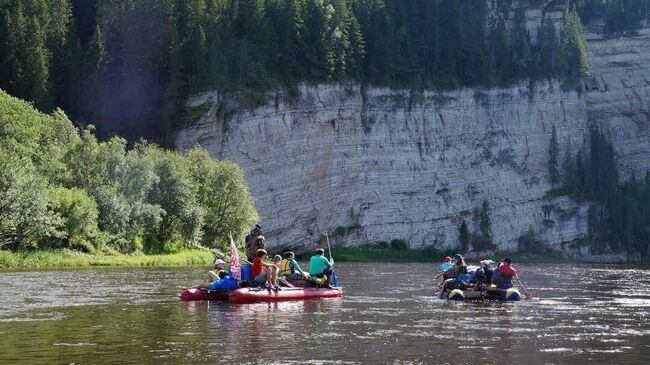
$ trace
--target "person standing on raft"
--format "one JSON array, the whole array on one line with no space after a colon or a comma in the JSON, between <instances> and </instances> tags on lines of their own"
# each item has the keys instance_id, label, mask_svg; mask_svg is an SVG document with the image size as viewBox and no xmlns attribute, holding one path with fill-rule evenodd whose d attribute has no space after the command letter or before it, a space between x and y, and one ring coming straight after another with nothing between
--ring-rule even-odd
<instances>
[{"instance_id":1,"label":"person standing on raft","mask_svg":"<svg viewBox=\"0 0 650 365\"><path fill-rule=\"evenodd\" d=\"M326 279L324 286L329 289L333 288L331 285L332 268L332 264L324 255L324 250L320 248L316 250L316 254L310 258L309 272L310 276L320 278L325 277Z\"/></svg>"},{"instance_id":2,"label":"person standing on raft","mask_svg":"<svg viewBox=\"0 0 650 365\"><path fill-rule=\"evenodd\" d=\"M247 257L247 262L253 262L257 256L257 251L261 249L264 250L266 242L265 237L262 233L262 229L260 225L256 224L254 228L245 238L245 250Z\"/></svg>"}]
</instances>

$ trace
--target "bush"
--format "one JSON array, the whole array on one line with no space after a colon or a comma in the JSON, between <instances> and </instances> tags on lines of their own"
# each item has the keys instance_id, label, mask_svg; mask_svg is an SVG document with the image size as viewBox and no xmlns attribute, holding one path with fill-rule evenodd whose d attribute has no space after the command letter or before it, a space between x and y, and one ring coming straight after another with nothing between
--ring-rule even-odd
<instances>
[{"instance_id":1,"label":"bush","mask_svg":"<svg viewBox=\"0 0 650 365\"><path fill-rule=\"evenodd\" d=\"M392 239L390 243L390 248L394 250L407 250L409 249L409 245L408 244L405 240L399 239Z\"/></svg>"},{"instance_id":2,"label":"bush","mask_svg":"<svg viewBox=\"0 0 650 365\"><path fill-rule=\"evenodd\" d=\"M334 233L335 233L336 236L341 237L345 236L347 234L347 230L346 227L342 226L337 226Z\"/></svg>"},{"instance_id":3,"label":"bush","mask_svg":"<svg viewBox=\"0 0 650 365\"><path fill-rule=\"evenodd\" d=\"M214 161L205 150L194 150L185 156L142 141L129 151L125 139L115 137L105 142L97 140L91 126L80 135L62 111L57 111L50 116L38 112L29 105L0 91L0 249L59 247L73 247L87 251L134 253L139 251L167 253L203 244L211 246L228 245L228 233L240 238L258 218L241 168L232 162Z\"/></svg>"},{"instance_id":4,"label":"bush","mask_svg":"<svg viewBox=\"0 0 650 365\"><path fill-rule=\"evenodd\" d=\"M187 156L190 177L197 202L202 208L204 221L202 243L207 247L227 249L229 245L229 233L238 238L244 236L248 230L259 218L254 206L248 187L245 182L243 170L233 162L213 160L204 149L193 149Z\"/></svg>"},{"instance_id":5,"label":"bush","mask_svg":"<svg viewBox=\"0 0 650 365\"><path fill-rule=\"evenodd\" d=\"M98 211L96 202L83 190L76 188L70 189L61 187L50 190L49 195L48 209L53 216L59 218L56 229L58 234L54 235L59 240L53 240L59 246L80 247L87 251L94 251L92 244L98 230L97 222L98 216Z\"/></svg>"},{"instance_id":6,"label":"bush","mask_svg":"<svg viewBox=\"0 0 650 365\"><path fill-rule=\"evenodd\" d=\"M188 162L180 155L171 151L166 151L151 145L147 150L154 162L154 170L159 180L153 187L149 194L149 203L159 206L164 211L159 225L150 229L148 233L154 237L160 246L157 250L165 250L162 246L168 241L184 241L191 245L199 243L203 234L204 211L197 201L193 189L192 182L190 178Z\"/></svg>"},{"instance_id":7,"label":"bush","mask_svg":"<svg viewBox=\"0 0 650 365\"><path fill-rule=\"evenodd\" d=\"M543 242L539 240L532 226L530 226L527 232L518 238L518 252L526 254L537 254L544 253L545 249Z\"/></svg>"},{"instance_id":8,"label":"bush","mask_svg":"<svg viewBox=\"0 0 650 365\"><path fill-rule=\"evenodd\" d=\"M36 246L38 242L52 232L55 224L54 218L49 215L47 209L46 182L24 166L28 164L5 155L0 150L0 248L18 249Z\"/></svg>"}]
</instances>

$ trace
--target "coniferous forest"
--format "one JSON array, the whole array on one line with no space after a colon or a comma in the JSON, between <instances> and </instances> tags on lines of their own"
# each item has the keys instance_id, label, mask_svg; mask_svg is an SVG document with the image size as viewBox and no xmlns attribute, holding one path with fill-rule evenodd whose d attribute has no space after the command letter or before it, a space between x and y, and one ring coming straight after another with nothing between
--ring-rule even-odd
<instances>
[{"instance_id":1,"label":"coniferous forest","mask_svg":"<svg viewBox=\"0 0 650 365\"><path fill-rule=\"evenodd\" d=\"M582 24L602 23L602 31L613 37L634 33L649 16L647 0L570 0L561 24L545 14L536 30L526 28L525 8L541 4L536 0L139 0L0 0L0 90L0 113L3 144L0 150L0 192L7 207L0 211L0 249L75 247L88 251L101 250L165 252L188 242L207 245L225 241L228 230L240 235L257 216L238 166L211 160L205 151L196 150L184 156L138 140L142 138L168 145L183 119L183 104L189 95L209 89L246 95L279 88L295 91L297 84L348 81L381 86L445 89L467 86L501 86L524 80L560 79L570 88L590 72ZM648 258L649 177L635 177L625 183L619 180L613 150L601 134L593 132L589 151L567 157L560 168L556 139L551 146L551 183L563 186L563 193L591 202L589 245L600 251L623 251ZM466 242L489 244L489 239L474 240L465 229ZM224 212L224 203L239 207L237 212ZM8 95L30 101L42 113ZM223 191L212 181L219 181L234 190ZM57 107L66 111L79 129ZM219 199L235 196L234 203ZM40 120L38 127L27 122Z\"/></svg>"},{"instance_id":2,"label":"coniferous forest","mask_svg":"<svg viewBox=\"0 0 650 365\"><path fill-rule=\"evenodd\" d=\"M586 244L596 253L615 252L626 252L630 258L650 259L650 170L646 170L642 176L633 175L626 182L621 180L617 167L613 148L602 132L596 129L591 131L588 143L574 156L567 152L562 163L563 179L558 182L562 185L561 194L568 194L580 201L589 202L588 222L589 234L580 244Z\"/></svg>"},{"instance_id":3,"label":"coniferous forest","mask_svg":"<svg viewBox=\"0 0 650 365\"><path fill-rule=\"evenodd\" d=\"M210 89L244 92L294 86L299 82L325 82L349 80L378 85L425 88L448 88L469 85L496 85L509 83L525 78L575 77L588 73L585 43L577 10L592 18L610 8L591 9L584 0L571 7L562 32L548 16L532 34L525 28L524 7L537 1L514 3L510 0L431 0L114 0L0 0L0 87L12 95L34 102L39 109L49 112L54 106L64 108L76 122L95 124L101 137L118 134L132 140L142 137L161 142L169 142L184 101L192 93ZM512 18L512 25L506 26L506 18Z\"/></svg>"}]
</instances>

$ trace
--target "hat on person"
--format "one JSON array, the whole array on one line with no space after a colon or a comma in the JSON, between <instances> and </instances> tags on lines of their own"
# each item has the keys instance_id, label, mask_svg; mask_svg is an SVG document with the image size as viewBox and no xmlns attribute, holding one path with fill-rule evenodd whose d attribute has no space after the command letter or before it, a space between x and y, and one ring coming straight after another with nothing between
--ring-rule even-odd
<instances>
[{"instance_id":1,"label":"hat on person","mask_svg":"<svg viewBox=\"0 0 650 365\"><path fill-rule=\"evenodd\" d=\"M510 266L511 262L511 259L508 257L505 258L501 261L504 262L505 262L509 264Z\"/></svg>"},{"instance_id":2,"label":"hat on person","mask_svg":"<svg viewBox=\"0 0 650 365\"><path fill-rule=\"evenodd\" d=\"M494 261L490 260L483 260L479 262L481 263L479 264L488 266L495 263Z\"/></svg>"},{"instance_id":3,"label":"hat on person","mask_svg":"<svg viewBox=\"0 0 650 365\"><path fill-rule=\"evenodd\" d=\"M453 259L456 260L463 259L462 255L458 254L457 254L455 255L454 255Z\"/></svg>"},{"instance_id":4,"label":"hat on person","mask_svg":"<svg viewBox=\"0 0 650 365\"><path fill-rule=\"evenodd\" d=\"M445 258L444 256L443 262L447 263L452 261L452 258L450 256L446 256Z\"/></svg>"},{"instance_id":5,"label":"hat on person","mask_svg":"<svg viewBox=\"0 0 650 365\"><path fill-rule=\"evenodd\" d=\"M273 261L275 262L277 261L281 261L282 259L281 255L277 254L274 257Z\"/></svg>"},{"instance_id":6,"label":"hat on person","mask_svg":"<svg viewBox=\"0 0 650 365\"><path fill-rule=\"evenodd\" d=\"M225 263L226 262L221 259L216 259L214 263L215 268L216 267L221 265L222 267L225 264Z\"/></svg>"}]
</instances>

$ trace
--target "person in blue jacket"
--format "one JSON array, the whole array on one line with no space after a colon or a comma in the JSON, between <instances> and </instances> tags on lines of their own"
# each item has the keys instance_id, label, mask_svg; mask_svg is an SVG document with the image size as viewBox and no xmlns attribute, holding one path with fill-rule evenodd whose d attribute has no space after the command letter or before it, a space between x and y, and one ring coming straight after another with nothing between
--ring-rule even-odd
<instances>
[{"instance_id":1,"label":"person in blue jacket","mask_svg":"<svg viewBox=\"0 0 650 365\"><path fill-rule=\"evenodd\" d=\"M211 282L200 284L192 288L200 289L219 290L232 290L238 287L237 280L231 277L229 271L226 271L225 268L226 263L221 259L217 259L214 264L214 269L208 272L208 278Z\"/></svg>"}]
</instances>

